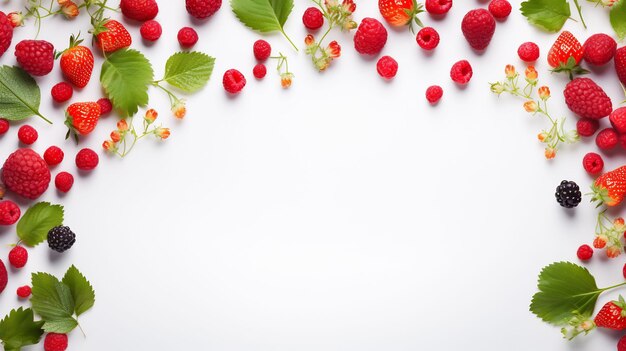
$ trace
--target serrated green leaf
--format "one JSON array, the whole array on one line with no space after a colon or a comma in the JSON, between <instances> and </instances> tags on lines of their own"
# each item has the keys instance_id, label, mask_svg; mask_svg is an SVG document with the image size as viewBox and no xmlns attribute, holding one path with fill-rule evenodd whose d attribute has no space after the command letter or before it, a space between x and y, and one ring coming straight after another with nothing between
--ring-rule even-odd
<instances>
[{"instance_id":1,"label":"serrated green leaf","mask_svg":"<svg viewBox=\"0 0 626 351\"><path fill-rule=\"evenodd\" d=\"M95 302L95 293L93 288L89 282L81 272L73 265L67 270L61 282L69 288L74 301L75 307L74 311L78 317L79 316L91 308Z\"/></svg>"},{"instance_id":2,"label":"serrated green leaf","mask_svg":"<svg viewBox=\"0 0 626 351\"><path fill-rule=\"evenodd\" d=\"M230 0L232 10L236 16L243 24L252 29L262 33L274 32L277 31L282 33L297 51L297 48L285 33L283 28L294 6L293 0Z\"/></svg>"},{"instance_id":3,"label":"serrated green leaf","mask_svg":"<svg viewBox=\"0 0 626 351\"><path fill-rule=\"evenodd\" d=\"M570 6L567 0L528 0L521 3L521 12L531 24L550 32L558 32L563 26L571 14Z\"/></svg>"},{"instance_id":4,"label":"serrated green leaf","mask_svg":"<svg viewBox=\"0 0 626 351\"><path fill-rule=\"evenodd\" d=\"M534 295L529 310L546 322L555 325L563 325L576 316L591 317L598 297L605 289L598 289L595 279L586 268L569 262L558 262L544 267L539 276L538 285L539 292Z\"/></svg>"},{"instance_id":5,"label":"serrated green leaf","mask_svg":"<svg viewBox=\"0 0 626 351\"><path fill-rule=\"evenodd\" d=\"M37 245L46 240L48 231L54 227L61 225L63 223L64 215L64 211L62 205L52 205L47 202L40 202L29 208L19 221L16 227L17 234L21 241L27 245L32 247Z\"/></svg>"},{"instance_id":6,"label":"serrated green leaf","mask_svg":"<svg viewBox=\"0 0 626 351\"><path fill-rule=\"evenodd\" d=\"M63 333L67 333L74 329L79 323L72 317L75 309L75 304L69 287L62 283L55 277L46 273L32 273L32 295L31 302L33 310L44 320L44 330L48 332Z\"/></svg>"},{"instance_id":7,"label":"serrated green leaf","mask_svg":"<svg viewBox=\"0 0 626 351\"><path fill-rule=\"evenodd\" d=\"M51 122L43 117L39 111L41 96L40 89L35 80L21 68L13 66L14 67L3 65L0 69L0 116L10 120L22 120L35 115L39 116L50 123Z\"/></svg>"},{"instance_id":8,"label":"serrated green leaf","mask_svg":"<svg viewBox=\"0 0 626 351\"><path fill-rule=\"evenodd\" d=\"M50 333L57 333L64 334L70 332L78 326L78 321L72 317L66 317L68 318L63 318L44 322L43 327L44 331Z\"/></svg>"},{"instance_id":9,"label":"serrated green leaf","mask_svg":"<svg viewBox=\"0 0 626 351\"><path fill-rule=\"evenodd\" d=\"M167 61L163 80L167 81L171 85L187 92L194 92L204 87L210 78L214 65L215 59L201 52L180 52L171 56Z\"/></svg>"},{"instance_id":10,"label":"serrated green leaf","mask_svg":"<svg viewBox=\"0 0 626 351\"><path fill-rule=\"evenodd\" d=\"M621 41L626 37L626 0L619 0L618 2L614 3L611 9L610 14L610 21L613 28L616 34Z\"/></svg>"},{"instance_id":11,"label":"serrated green leaf","mask_svg":"<svg viewBox=\"0 0 626 351\"><path fill-rule=\"evenodd\" d=\"M29 308L27 309L19 308L19 309L11 311L5 318L0 321L0 339L2 342L5 351L19 351L24 346L37 344L40 340L43 333L42 327L44 323L43 321L34 321L34 317L33 310Z\"/></svg>"},{"instance_id":12,"label":"serrated green leaf","mask_svg":"<svg viewBox=\"0 0 626 351\"><path fill-rule=\"evenodd\" d=\"M149 86L154 80L152 66L146 57L138 51L130 49L123 49L108 55L102 66L100 78L101 84L111 102L116 110L124 117L131 116L137 113L139 107L147 105L149 99L147 91Z\"/></svg>"}]
</instances>

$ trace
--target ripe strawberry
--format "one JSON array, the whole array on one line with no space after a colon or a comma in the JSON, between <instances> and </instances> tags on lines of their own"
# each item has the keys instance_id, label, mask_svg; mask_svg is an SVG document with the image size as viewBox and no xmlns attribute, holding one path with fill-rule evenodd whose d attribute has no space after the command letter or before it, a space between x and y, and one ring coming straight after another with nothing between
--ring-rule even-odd
<instances>
[{"instance_id":1,"label":"ripe strawberry","mask_svg":"<svg viewBox=\"0 0 626 351\"><path fill-rule=\"evenodd\" d=\"M375 55L381 52L387 41L387 31L383 25L377 20L373 18L364 18L361 22L354 36L354 45L357 52L361 54L371 55Z\"/></svg>"},{"instance_id":2,"label":"ripe strawberry","mask_svg":"<svg viewBox=\"0 0 626 351\"><path fill-rule=\"evenodd\" d=\"M581 44L571 32L567 31L563 31L559 36L549 51L547 59L550 66L554 68L553 72L567 72L572 79L574 74L581 74L588 72L578 65L583 58L584 50Z\"/></svg>"},{"instance_id":3,"label":"ripe strawberry","mask_svg":"<svg viewBox=\"0 0 626 351\"><path fill-rule=\"evenodd\" d=\"M391 25L395 27L401 27L407 25L411 25L412 20L421 27L424 25L421 22L417 17L418 14L424 12L423 5L414 0L379 0L378 2L379 10L383 18Z\"/></svg>"},{"instance_id":4,"label":"ripe strawberry","mask_svg":"<svg viewBox=\"0 0 626 351\"><path fill-rule=\"evenodd\" d=\"M6 14L0 11L0 58L10 46L13 36L13 27L11 23Z\"/></svg>"},{"instance_id":5,"label":"ripe strawberry","mask_svg":"<svg viewBox=\"0 0 626 351\"><path fill-rule=\"evenodd\" d=\"M0 260L0 293L2 293L6 287L8 282L8 276L7 272L6 267L1 259Z\"/></svg>"},{"instance_id":6,"label":"ripe strawberry","mask_svg":"<svg viewBox=\"0 0 626 351\"><path fill-rule=\"evenodd\" d=\"M626 134L626 107L620 107L612 112L609 117L610 122L613 127L621 134Z\"/></svg>"},{"instance_id":7,"label":"ripe strawberry","mask_svg":"<svg viewBox=\"0 0 626 351\"><path fill-rule=\"evenodd\" d=\"M494 34L496 25L495 19L493 17L486 9L476 9L468 12L464 17L462 21L462 28L463 34L472 48L476 50L483 50L487 48Z\"/></svg>"},{"instance_id":8,"label":"ripe strawberry","mask_svg":"<svg viewBox=\"0 0 626 351\"><path fill-rule=\"evenodd\" d=\"M600 86L599 86L592 80L588 78L576 78L567 84L564 93L566 103L571 111L584 118L600 119L609 115L613 109L611 100Z\"/></svg>"},{"instance_id":9,"label":"ripe strawberry","mask_svg":"<svg viewBox=\"0 0 626 351\"><path fill-rule=\"evenodd\" d=\"M93 33L95 36L95 43L104 53L109 53L128 47L132 44L132 39L126 28L118 21L110 19L106 19L103 23L96 25Z\"/></svg>"},{"instance_id":10,"label":"ripe strawberry","mask_svg":"<svg viewBox=\"0 0 626 351\"><path fill-rule=\"evenodd\" d=\"M34 76L42 76L46 75L52 71L54 64L54 48L52 44L43 40L22 40L15 46L15 55L18 63L25 71Z\"/></svg>"},{"instance_id":11,"label":"ripe strawberry","mask_svg":"<svg viewBox=\"0 0 626 351\"><path fill-rule=\"evenodd\" d=\"M593 195L592 202L598 201L600 205L604 204L611 207L619 205L623 200L626 194L626 166L622 166L614 170L606 173L597 178L592 186Z\"/></svg>"},{"instance_id":12,"label":"ripe strawberry","mask_svg":"<svg viewBox=\"0 0 626 351\"><path fill-rule=\"evenodd\" d=\"M223 0L186 0L186 9L189 14L194 17L198 19L202 19L207 18L211 16L217 12L220 8Z\"/></svg>"},{"instance_id":13,"label":"ripe strawberry","mask_svg":"<svg viewBox=\"0 0 626 351\"><path fill-rule=\"evenodd\" d=\"M120 4L120 8L124 16L130 19L142 22L154 19L157 15L159 10L157 2L154 0L121 0Z\"/></svg>"},{"instance_id":14,"label":"ripe strawberry","mask_svg":"<svg viewBox=\"0 0 626 351\"><path fill-rule=\"evenodd\" d=\"M82 40L72 35L70 38L70 47L60 54L60 66L64 76L74 85L80 88L84 88L88 83L91 77L94 65L94 57L90 49L85 46L81 46Z\"/></svg>"},{"instance_id":15,"label":"ripe strawberry","mask_svg":"<svg viewBox=\"0 0 626 351\"><path fill-rule=\"evenodd\" d=\"M70 132L80 135L86 135L92 132L95 128L98 122L101 112L100 105L95 102L81 102L77 103L74 103L69 106L66 111L66 120L65 124L70 128L66 137L69 137Z\"/></svg>"},{"instance_id":16,"label":"ripe strawberry","mask_svg":"<svg viewBox=\"0 0 626 351\"><path fill-rule=\"evenodd\" d=\"M22 246L16 245L9 253L9 254L8 258L11 265L15 268L23 268L26 264L28 260L28 253L26 249Z\"/></svg>"},{"instance_id":17,"label":"ripe strawberry","mask_svg":"<svg viewBox=\"0 0 626 351\"><path fill-rule=\"evenodd\" d=\"M41 156L31 149L22 148L17 150L10 155L4 163L0 177L0 181L5 185L7 189L12 191L18 195L32 200L36 199L46 191L49 185L51 178L50 172L46 163Z\"/></svg>"},{"instance_id":18,"label":"ripe strawberry","mask_svg":"<svg viewBox=\"0 0 626 351\"><path fill-rule=\"evenodd\" d=\"M615 330L622 330L626 329L626 302L620 294L618 301L611 301L605 304L598 313L594 319L596 326Z\"/></svg>"},{"instance_id":19,"label":"ripe strawberry","mask_svg":"<svg viewBox=\"0 0 626 351\"><path fill-rule=\"evenodd\" d=\"M609 62L614 57L617 46L616 41L611 37L605 34L599 33L601 34L595 34L589 37L585 42L583 46L583 57L586 62L593 65L603 65Z\"/></svg>"},{"instance_id":20,"label":"ripe strawberry","mask_svg":"<svg viewBox=\"0 0 626 351\"><path fill-rule=\"evenodd\" d=\"M621 83L626 86L626 46L616 50L616 52L614 58L615 69L618 77Z\"/></svg>"}]
</instances>

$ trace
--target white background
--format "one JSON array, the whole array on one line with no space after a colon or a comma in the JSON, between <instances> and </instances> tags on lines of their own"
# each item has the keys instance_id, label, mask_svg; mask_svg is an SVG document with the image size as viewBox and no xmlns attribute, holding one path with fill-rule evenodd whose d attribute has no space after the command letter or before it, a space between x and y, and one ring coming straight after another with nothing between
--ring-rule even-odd
<instances>
[{"instance_id":1,"label":"white background","mask_svg":"<svg viewBox=\"0 0 626 351\"><path fill-rule=\"evenodd\" d=\"M530 39L539 43L543 54L537 65L542 83L552 87L551 109L555 115L569 115L568 127L576 122L561 98L566 77L549 75L545 55L555 36L537 32L518 12L519 2L513 2L514 12L506 22L499 23L491 45L483 55L472 52L461 35L460 22L466 11L487 4L474 1L457 1L444 19L420 18L440 31L442 42L432 55L423 53L408 30L390 30L384 53L395 57L400 65L398 77L387 83L376 74L374 59L362 58L354 51L351 36L337 31L329 36L342 44L342 55L327 72L317 73L304 53L296 54L281 36L267 36L275 51L287 54L295 77L292 89L283 90L271 65L264 81L254 81L252 43L260 36L240 25L225 2L217 15L202 24L190 20L181 1L159 1L163 36L154 46L143 44L136 24L127 23L135 43L153 62L157 77L162 75L165 59L179 48L175 37L180 26L193 25L201 36L196 48L218 58L209 86L188 100L189 115L182 123L171 118L167 100L161 92L152 89L150 106L160 110L159 121L173 129L168 141L145 140L124 160L102 155L99 169L78 179L68 196L60 196L51 188L42 199L65 204L66 222L79 236L76 244L66 255L54 255L45 245L29 250L31 258L25 269L10 272L10 285L0 298L1 314L21 305L13 291L28 282L31 271L45 271L60 275L73 263L92 281L98 297L94 308L79 319L87 338L76 331L71 334L70 350L343 350L613 350L620 335L599 331L570 343L562 339L558 329L544 324L527 310L540 268L556 260L574 260L578 245L592 242L596 209L586 201L574 211L563 210L554 200L554 189L562 179L576 180L585 193L592 180L581 167L582 155L597 148L591 139L562 149L555 160L546 161L535 134L548 125L524 112L521 100L490 94L488 82L504 78L504 64L511 63L524 70L515 52L519 44ZM48 90L61 79L59 69L41 80L44 114L56 121L52 127L35 118L27 121L38 129L41 137L33 147L40 152L53 143L66 149L66 161L52 171L76 172L73 160L77 147L64 139L63 106L52 105ZM58 50L66 47L69 34L89 29L85 15L74 21L46 20L40 38L51 41ZM622 281L623 256L609 263L598 252L589 266L601 287ZM584 3L589 30L570 20L565 26L583 40L594 32L611 32L605 11ZM224 70L237 67L248 77L248 85L238 97L227 97L220 83ZM458 59L468 59L474 67L474 78L464 90L449 80L449 67ZM299 0L285 29L301 47L306 33L299 17L310 2ZM616 103L624 98L610 65L593 74ZM103 119L93 135L81 141L81 146L98 149L117 121L113 116ZM442 84L446 95L437 107L428 106L423 93L430 84ZM88 88L75 94L74 102L99 99L98 69ZM375 0L360 0L355 17L380 17ZM2 160L18 146L15 126L0 142ZM0 232L3 260L16 239L13 227ZM35 36L33 20L17 30L14 42ZM608 169L622 164L624 152L616 152L605 158ZM0 6L6 12L19 8L23 2L13 0ZM13 47L1 58L1 64L14 64ZM603 295L601 303L618 295Z\"/></svg>"}]
</instances>

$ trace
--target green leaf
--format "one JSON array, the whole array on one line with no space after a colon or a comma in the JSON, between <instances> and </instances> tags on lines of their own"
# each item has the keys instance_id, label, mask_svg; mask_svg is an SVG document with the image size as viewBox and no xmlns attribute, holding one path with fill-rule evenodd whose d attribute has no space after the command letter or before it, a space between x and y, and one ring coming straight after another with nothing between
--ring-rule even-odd
<instances>
[{"instance_id":1,"label":"green leaf","mask_svg":"<svg viewBox=\"0 0 626 351\"><path fill-rule=\"evenodd\" d=\"M67 333L74 329L79 323L72 317L75 309L75 304L69 287L61 282L55 277L46 273L32 273L32 295L31 302L33 310L45 321L43 327L46 332Z\"/></svg>"},{"instance_id":2,"label":"green leaf","mask_svg":"<svg viewBox=\"0 0 626 351\"><path fill-rule=\"evenodd\" d=\"M27 309L19 308L19 309L11 311L5 318L0 321L0 339L2 342L5 351L19 351L24 346L38 344L43 333L42 327L44 323L43 321L34 321L34 317L33 310L29 308Z\"/></svg>"},{"instance_id":3,"label":"green leaf","mask_svg":"<svg viewBox=\"0 0 626 351\"><path fill-rule=\"evenodd\" d=\"M558 32L563 26L567 20L571 15L570 6L567 0L528 0L521 3L521 12L531 24L550 32Z\"/></svg>"},{"instance_id":4,"label":"green leaf","mask_svg":"<svg viewBox=\"0 0 626 351\"><path fill-rule=\"evenodd\" d=\"M149 86L154 79L152 66L146 57L138 51L130 49L119 50L109 55L103 63L100 78L101 84L114 107L121 113L122 117L132 116L137 112L139 107L147 105L149 98L147 92Z\"/></svg>"},{"instance_id":5,"label":"green leaf","mask_svg":"<svg viewBox=\"0 0 626 351\"><path fill-rule=\"evenodd\" d=\"M621 0L615 3L614 3L611 9L610 14L610 21L613 28L616 34L621 41L626 37L626 0Z\"/></svg>"},{"instance_id":6,"label":"green leaf","mask_svg":"<svg viewBox=\"0 0 626 351\"><path fill-rule=\"evenodd\" d=\"M210 78L214 65L215 59L203 53L197 52L180 52L171 56L168 60L166 64L164 80L171 85L188 92L194 92L204 87Z\"/></svg>"},{"instance_id":7,"label":"green leaf","mask_svg":"<svg viewBox=\"0 0 626 351\"><path fill-rule=\"evenodd\" d=\"M252 29L262 33L274 32L277 31L283 34L297 51L297 48L285 33L283 28L285 23L294 7L293 0L231 0L230 4L233 11L236 16L243 24Z\"/></svg>"},{"instance_id":8,"label":"green leaf","mask_svg":"<svg viewBox=\"0 0 626 351\"><path fill-rule=\"evenodd\" d=\"M10 120L22 120L35 115L39 116L51 124L51 122L43 117L39 111L41 96L40 89L35 80L21 68L13 66L14 67L3 65L0 69L0 116Z\"/></svg>"},{"instance_id":9,"label":"green leaf","mask_svg":"<svg viewBox=\"0 0 626 351\"><path fill-rule=\"evenodd\" d=\"M89 282L81 272L73 265L67 270L61 282L69 288L75 304L74 312L79 316L91 308L95 302L95 293L93 288Z\"/></svg>"},{"instance_id":10,"label":"green leaf","mask_svg":"<svg viewBox=\"0 0 626 351\"><path fill-rule=\"evenodd\" d=\"M569 262L558 262L544 267L539 276L538 285L539 292L534 295L529 309L545 322L556 325L563 325L576 316L590 317L593 313L598 296L607 289L598 289L594 278L586 268Z\"/></svg>"},{"instance_id":11,"label":"green leaf","mask_svg":"<svg viewBox=\"0 0 626 351\"><path fill-rule=\"evenodd\" d=\"M64 215L64 211L62 205L52 205L47 202L40 202L29 208L19 221L16 228L17 234L21 241L27 245L32 247L37 245L46 240L48 231L54 227L61 225L63 223Z\"/></svg>"}]
</instances>

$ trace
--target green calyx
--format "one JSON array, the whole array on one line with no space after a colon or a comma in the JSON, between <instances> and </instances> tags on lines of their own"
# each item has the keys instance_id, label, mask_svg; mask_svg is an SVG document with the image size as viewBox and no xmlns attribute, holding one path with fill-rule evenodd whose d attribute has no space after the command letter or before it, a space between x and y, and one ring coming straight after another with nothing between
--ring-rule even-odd
<instances>
[{"instance_id":1,"label":"green calyx","mask_svg":"<svg viewBox=\"0 0 626 351\"><path fill-rule=\"evenodd\" d=\"M551 72L558 73L567 73L570 79L573 80L575 75L581 75L589 73L589 71L583 68L578 64L573 56L570 56L566 63L560 63L559 66L551 70Z\"/></svg>"}]
</instances>

